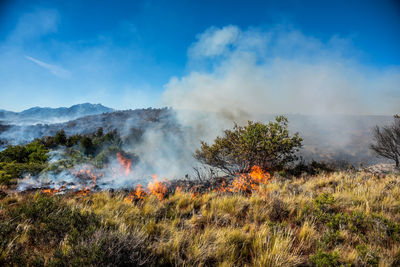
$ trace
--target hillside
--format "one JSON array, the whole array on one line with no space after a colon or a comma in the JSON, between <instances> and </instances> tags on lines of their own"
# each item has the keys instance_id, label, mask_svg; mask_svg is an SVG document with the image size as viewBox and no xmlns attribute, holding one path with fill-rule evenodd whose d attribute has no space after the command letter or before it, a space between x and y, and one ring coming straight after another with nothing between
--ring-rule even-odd
<instances>
[{"instance_id":1,"label":"hillside","mask_svg":"<svg viewBox=\"0 0 400 267\"><path fill-rule=\"evenodd\" d=\"M115 111L112 109L99 104L82 103L84 104L79 104L68 107L53 108L45 107L33 107L23 111L19 112L13 112L4 110L0 110L0 121L3 121L8 124L25 125L30 125L40 123L48 123L61 122L75 119L81 117L89 115L100 114Z\"/></svg>"}]
</instances>

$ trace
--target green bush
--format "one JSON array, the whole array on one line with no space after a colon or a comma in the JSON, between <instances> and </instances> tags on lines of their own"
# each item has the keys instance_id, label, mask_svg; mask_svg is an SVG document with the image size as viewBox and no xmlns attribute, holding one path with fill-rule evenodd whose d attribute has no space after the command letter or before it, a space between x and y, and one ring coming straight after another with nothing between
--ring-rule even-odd
<instances>
[{"instance_id":1,"label":"green bush","mask_svg":"<svg viewBox=\"0 0 400 267\"><path fill-rule=\"evenodd\" d=\"M4 150L0 152L0 162L4 162L31 163L29 162L36 163L45 163L48 158L47 153L49 152L43 144L38 141L34 141L26 145L18 145L14 146L10 145Z\"/></svg>"},{"instance_id":2,"label":"green bush","mask_svg":"<svg viewBox=\"0 0 400 267\"><path fill-rule=\"evenodd\" d=\"M277 116L275 122L270 122L267 124L249 121L247 126L241 126L235 125L232 130L224 130L224 137L217 137L212 145L202 142L200 149L196 151L195 156L199 161L206 164L217 168L226 173L231 174L238 172L249 172L252 166L257 165L265 170L280 170L287 164L297 159L295 154L301 146L302 139L296 133L291 137L288 130L288 121L286 117L282 116Z\"/></svg>"},{"instance_id":3,"label":"green bush","mask_svg":"<svg viewBox=\"0 0 400 267\"><path fill-rule=\"evenodd\" d=\"M317 253L310 256L310 262L311 262L313 266L322 267L334 267L339 266L339 258L338 253L334 252L331 253L322 251L323 250L318 250L318 252Z\"/></svg>"},{"instance_id":4,"label":"green bush","mask_svg":"<svg viewBox=\"0 0 400 267\"><path fill-rule=\"evenodd\" d=\"M327 193L323 193L316 197L313 202L314 206L314 212L316 216L316 218L323 222L328 222L331 218L331 217L336 211L334 204L335 204L335 200L333 196Z\"/></svg>"},{"instance_id":5,"label":"green bush","mask_svg":"<svg viewBox=\"0 0 400 267\"><path fill-rule=\"evenodd\" d=\"M357 244L356 249L359 255L359 265L368 266L378 266L379 264L379 256L374 253L375 252L370 251L366 245L358 245Z\"/></svg>"},{"instance_id":6,"label":"green bush","mask_svg":"<svg viewBox=\"0 0 400 267\"><path fill-rule=\"evenodd\" d=\"M17 179L22 177L22 175L27 174L35 175L41 172L47 165L48 156L47 153L48 151L43 144L42 145L39 141L35 141L26 145L10 146L1 152L0 153L0 183L7 185L13 184Z\"/></svg>"},{"instance_id":7,"label":"green bush","mask_svg":"<svg viewBox=\"0 0 400 267\"><path fill-rule=\"evenodd\" d=\"M59 145L63 145L62 146L66 145L67 141L67 137L64 130L61 130L57 132L54 137L54 142Z\"/></svg>"}]
</instances>

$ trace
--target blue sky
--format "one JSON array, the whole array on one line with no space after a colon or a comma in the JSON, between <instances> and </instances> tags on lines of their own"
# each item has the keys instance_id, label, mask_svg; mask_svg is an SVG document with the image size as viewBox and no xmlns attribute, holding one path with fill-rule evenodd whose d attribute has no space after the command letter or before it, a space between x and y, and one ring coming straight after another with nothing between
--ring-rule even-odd
<instances>
[{"instance_id":1,"label":"blue sky","mask_svg":"<svg viewBox=\"0 0 400 267\"><path fill-rule=\"evenodd\" d=\"M187 108L209 100L197 98L203 93L220 103L227 94L235 95L230 101L244 105L249 103L239 101L244 94L261 95L278 103L283 96L309 94L316 101L327 95L347 104L336 104L331 108L336 112L389 114L396 111L396 103L400 103L399 75L400 59L400 2L394 1L245 1L0 1L0 109L19 111L34 106L69 106L76 103L89 102L100 103L118 109L167 106ZM267 112L325 112L327 105L310 109L307 101L300 102L297 109L293 108L293 102L287 101ZM243 83L243 87L229 86L229 90L224 88L233 83L230 77L240 77L236 73L244 73L243 65L253 70L246 77L270 85L265 89L262 84L253 84L243 92L238 92L248 85L243 80L236 81L234 85ZM311 89L298 89L294 94L291 88L303 82L310 85ZM342 97L350 88L356 88L349 93L350 97ZM225 92L220 96L212 96L215 91ZM294 80L295 84L287 84L285 80ZM182 104L187 98L191 99L186 106ZM286 79L277 79L283 72ZM378 98L380 107L374 107ZM234 69L235 61L240 66ZM317 80L314 73L320 73ZM327 83L336 85L330 88ZM202 84L210 85L203 89ZM199 109L208 108L203 105Z\"/></svg>"}]
</instances>

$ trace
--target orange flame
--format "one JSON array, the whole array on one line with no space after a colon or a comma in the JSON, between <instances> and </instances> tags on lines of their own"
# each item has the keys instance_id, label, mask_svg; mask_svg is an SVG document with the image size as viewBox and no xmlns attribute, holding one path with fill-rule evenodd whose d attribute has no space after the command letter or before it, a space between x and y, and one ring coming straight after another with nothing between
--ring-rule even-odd
<instances>
[{"instance_id":1,"label":"orange flame","mask_svg":"<svg viewBox=\"0 0 400 267\"><path fill-rule=\"evenodd\" d=\"M265 184L269 182L270 177L269 173L265 172L258 166L253 166L250 173L248 174L241 174L240 176L236 177L232 184L231 192L242 192L246 193L251 194L252 191L257 190L258 190L261 184Z\"/></svg>"},{"instance_id":2,"label":"orange flame","mask_svg":"<svg viewBox=\"0 0 400 267\"><path fill-rule=\"evenodd\" d=\"M83 166L79 171L75 172L73 172L75 176L85 180L89 178L92 180L91 187L93 189L95 187L96 183L98 177L102 177L104 175L103 173L97 174L96 175L93 171L93 167L89 166L85 165L87 166Z\"/></svg>"},{"instance_id":3,"label":"orange flame","mask_svg":"<svg viewBox=\"0 0 400 267\"><path fill-rule=\"evenodd\" d=\"M134 191L129 194L128 196L124 198L124 201L128 203L132 203L135 200L142 200L147 194L143 189L142 185L140 184L139 184Z\"/></svg>"},{"instance_id":4,"label":"orange flame","mask_svg":"<svg viewBox=\"0 0 400 267\"><path fill-rule=\"evenodd\" d=\"M177 186L175 189L175 193L177 194L181 194L182 192L182 186Z\"/></svg>"},{"instance_id":5,"label":"orange flame","mask_svg":"<svg viewBox=\"0 0 400 267\"><path fill-rule=\"evenodd\" d=\"M131 167L132 160L127 158L123 156L119 153L116 154L117 159L119 162L122 168L124 169L125 175L129 175L130 171L130 167Z\"/></svg>"},{"instance_id":6,"label":"orange flame","mask_svg":"<svg viewBox=\"0 0 400 267\"><path fill-rule=\"evenodd\" d=\"M267 183L270 178L270 177L269 173L263 171L260 167L255 165L256 166L253 166L250 173L250 178L251 176L252 180L258 183Z\"/></svg>"},{"instance_id":7,"label":"orange flame","mask_svg":"<svg viewBox=\"0 0 400 267\"><path fill-rule=\"evenodd\" d=\"M225 180L222 181L220 186L212 190L212 192L224 193L231 192L238 192L245 193L251 195L255 191L260 192L260 186L269 182L270 178L270 174L266 172L258 166L252 166L250 173L242 174L236 176L236 177L230 185L227 184ZM168 190L166 183L158 181L158 178L156 174L152 175L153 181L148 184L147 188L150 194L154 195L161 201L163 200ZM140 200L144 198L148 194L143 189L143 187L139 184L136 189L129 194L124 200L126 203L131 203L135 200ZM199 196L201 193L198 192L196 187L192 187L189 191L189 193L193 199ZM175 190L175 193L180 194L182 191L182 187L178 186ZM211 191L209 191L204 193L206 194Z\"/></svg>"},{"instance_id":8,"label":"orange flame","mask_svg":"<svg viewBox=\"0 0 400 267\"><path fill-rule=\"evenodd\" d=\"M51 196L60 191L59 189L52 189L48 188L46 189L42 189L41 192L43 193Z\"/></svg>"},{"instance_id":9,"label":"orange flame","mask_svg":"<svg viewBox=\"0 0 400 267\"><path fill-rule=\"evenodd\" d=\"M220 186L212 190L214 192L223 193L231 191L231 188L227 186L226 187L226 183L225 180L223 180Z\"/></svg>"},{"instance_id":10,"label":"orange flame","mask_svg":"<svg viewBox=\"0 0 400 267\"><path fill-rule=\"evenodd\" d=\"M258 190L261 184L267 184L270 178L270 174L264 171L258 166L253 166L250 173L246 174L241 174L236 177L230 186L226 185L225 181L222 181L221 186L213 190L213 192L223 193L230 192L241 192L245 193L250 194L254 191Z\"/></svg>"},{"instance_id":11,"label":"orange flame","mask_svg":"<svg viewBox=\"0 0 400 267\"><path fill-rule=\"evenodd\" d=\"M155 195L160 201L162 201L167 191L167 186L163 183L158 181L157 175L155 174L152 176L153 180L153 181L149 183L147 187L151 194Z\"/></svg>"},{"instance_id":12,"label":"orange flame","mask_svg":"<svg viewBox=\"0 0 400 267\"><path fill-rule=\"evenodd\" d=\"M91 189L86 187L82 187L82 189L77 192L77 195L81 196L85 196L91 192Z\"/></svg>"},{"instance_id":13,"label":"orange flame","mask_svg":"<svg viewBox=\"0 0 400 267\"><path fill-rule=\"evenodd\" d=\"M150 193L151 194L157 197L157 199L161 201L163 200L168 189L165 183L158 181L158 178L156 174L152 175L153 181L148 184L147 188ZM131 203L136 200L141 200L148 195L140 183L136 188L136 189L131 192L128 196L124 198L124 202Z\"/></svg>"}]
</instances>

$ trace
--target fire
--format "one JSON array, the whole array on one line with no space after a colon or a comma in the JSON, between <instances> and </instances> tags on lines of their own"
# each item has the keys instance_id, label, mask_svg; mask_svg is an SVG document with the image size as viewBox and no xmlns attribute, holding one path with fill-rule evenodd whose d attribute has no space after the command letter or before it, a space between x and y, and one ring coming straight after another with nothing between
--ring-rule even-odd
<instances>
[{"instance_id":1,"label":"fire","mask_svg":"<svg viewBox=\"0 0 400 267\"><path fill-rule=\"evenodd\" d=\"M165 195L167 191L167 186L163 183L158 181L157 175L155 174L152 176L153 180L153 181L148 184L147 188L150 192L152 194L156 196L160 201L163 200Z\"/></svg>"},{"instance_id":2,"label":"fire","mask_svg":"<svg viewBox=\"0 0 400 267\"><path fill-rule=\"evenodd\" d=\"M91 189L86 187L82 187L82 189L77 192L77 195L84 196L85 196L91 192Z\"/></svg>"},{"instance_id":3,"label":"fire","mask_svg":"<svg viewBox=\"0 0 400 267\"><path fill-rule=\"evenodd\" d=\"M244 174L239 174L234 180L230 186L227 186L225 181L222 181L221 186L213 190L213 192L225 193L228 192L243 192L249 194L253 191L257 191L261 184L267 184L270 178L270 174L264 171L258 166L253 166L250 173Z\"/></svg>"},{"instance_id":4,"label":"fire","mask_svg":"<svg viewBox=\"0 0 400 267\"><path fill-rule=\"evenodd\" d=\"M143 188L141 184L139 184L134 191L130 193L127 197L125 197L124 201L128 203L132 203L135 200L142 200L147 194L143 189Z\"/></svg>"},{"instance_id":5,"label":"fire","mask_svg":"<svg viewBox=\"0 0 400 267\"><path fill-rule=\"evenodd\" d=\"M130 171L130 167L131 167L132 160L125 157L121 154L119 153L116 154L117 159L121 166L124 170L125 175L129 175Z\"/></svg>"},{"instance_id":6,"label":"fire","mask_svg":"<svg viewBox=\"0 0 400 267\"><path fill-rule=\"evenodd\" d=\"M101 177L105 174L101 173L95 173L92 166L85 165L79 171L75 172L73 172L75 176L83 180L86 180L91 179L91 188L93 189L95 187L96 183L98 177Z\"/></svg>"},{"instance_id":7,"label":"fire","mask_svg":"<svg viewBox=\"0 0 400 267\"><path fill-rule=\"evenodd\" d=\"M212 192L224 193L231 192L238 192L245 193L251 195L255 191L260 192L260 186L269 182L270 178L270 174L266 172L258 166L252 166L250 173L240 174L236 176L236 177L230 185L227 184L225 180L222 181L220 186L212 190ZM153 181L148 183L147 189L149 193L157 197L158 200L162 201L164 198L168 190L166 182L160 182L156 174L152 175ZM141 200L145 198L148 194L143 188L140 184L123 200L129 204L136 200ZM192 198L198 197L201 193L198 192L196 187L192 187L189 192ZM182 193L182 187L178 186L175 190L175 193L178 194ZM207 191L206 194L211 191Z\"/></svg>"},{"instance_id":8,"label":"fire","mask_svg":"<svg viewBox=\"0 0 400 267\"><path fill-rule=\"evenodd\" d=\"M177 186L175 189L175 193L177 194L181 194L182 192L182 186Z\"/></svg>"},{"instance_id":9,"label":"fire","mask_svg":"<svg viewBox=\"0 0 400 267\"><path fill-rule=\"evenodd\" d=\"M224 179L221 184L221 186L220 186L215 189L213 189L213 192L223 193L231 191L230 186L229 188L226 184L226 182Z\"/></svg>"},{"instance_id":10,"label":"fire","mask_svg":"<svg viewBox=\"0 0 400 267\"><path fill-rule=\"evenodd\" d=\"M252 191L257 190L258 190L261 184L265 184L269 181L270 177L269 173L265 172L258 166L253 166L250 173L248 174L242 174L235 178L235 179L232 184L231 189L232 192L242 192L246 193L251 194Z\"/></svg>"},{"instance_id":11,"label":"fire","mask_svg":"<svg viewBox=\"0 0 400 267\"><path fill-rule=\"evenodd\" d=\"M168 189L167 190L167 185L163 182L158 181L158 178L156 174L152 175L153 181L148 183L147 189L149 193L157 197L157 199L161 201L163 200ZM148 194L143 188L141 184L139 184L128 196L124 198L124 201L128 203L132 203L133 201L140 200L144 199Z\"/></svg>"},{"instance_id":12,"label":"fire","mask_svg":"<svg viewBox=\"0 0 400 267\"><path fill-rule=\"evenodd\" d=\"M58 189L52 189L48 188L46 189L42 189L41 192L45 194L51 195L51 196L58 192L60 192L60 190Z\"/></svg>"},{"instance_id":13,"label":"fire","mask_svg":"<svg viewBox=\"0 0 400 267\"><path fill-rule=\"evenodd\" d=\"M267 183L270 178L270 177L269 173L264 172L260 167L255 165L256 166L253 166L250 173L250 178L251 176L252 180L258 183Z\"/></svg>"},{"instance_id":14,"label":"fire","mask_svg":"<svg viewBox=\"0 0 400 267\"><path fill-rule=\"evenodd\" d=\"M63 185L58 188L50 188L42 189L41 192L45 194L51 195L51 196L57 193L65 190L67 186Z\"/></svg>"}]
</instances>

